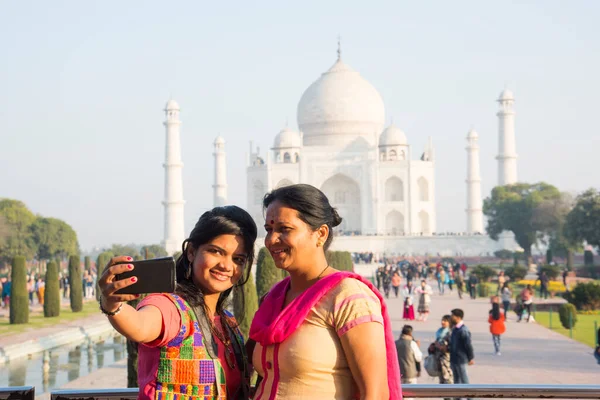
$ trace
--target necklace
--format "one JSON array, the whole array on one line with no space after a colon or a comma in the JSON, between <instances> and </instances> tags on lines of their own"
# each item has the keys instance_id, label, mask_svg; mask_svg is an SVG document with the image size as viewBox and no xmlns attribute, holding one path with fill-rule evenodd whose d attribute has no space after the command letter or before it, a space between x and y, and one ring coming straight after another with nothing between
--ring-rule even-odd
<instances>
[{"instance_id":1,"label":"necklace","mask_svg":"<svg viewBox=\"0 0 600 400\"><path fill-rule=\"evenodd\" d=\"M230 369L235 369L236 365L235 355L231 345L231 339L227 337L227 331L221 318L220 320L221 324L221 328L220 330L215 326L213 333L223 344L225 349L225 358L226 362Z\"/></svg>"},{"instance_id":2,"label":"necklace","mask_svg":"<svg viewBox=\"0 0 600 400\"><path fill-rule=\"evenodd\" d=\"M316 279L319 280L322 276L325 271L329 268L329 265L327 265L321 272L317 277Z\"/></svg>"}]
</instances>

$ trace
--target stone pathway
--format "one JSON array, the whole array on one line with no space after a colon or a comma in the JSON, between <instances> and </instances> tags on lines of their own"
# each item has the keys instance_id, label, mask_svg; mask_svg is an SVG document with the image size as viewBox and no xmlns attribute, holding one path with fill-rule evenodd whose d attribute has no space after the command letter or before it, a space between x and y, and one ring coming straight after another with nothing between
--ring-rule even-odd
<instances>
[{"instance_id":1,"label":"stone pathway","mask_svg":"<svg viewBox=\"0 0 600 400\"><path fill-rule=\"evenodd\" d=\"M535 323L516 323L515 313L510 313L506 332L502 337L502 356L495 356L487 319L490 307L488 299L471 300L465 295L461 301L455 292L446 291L444 297L437 294L437 286L432 284L435 293L432 298L431 313L427 322L406 322L402 320L402 299L389 298L388 302L395 337L399 337L403 324L408 323L414 327L415 337L421 341L421 349L425 354L428 345L432 341L442 315L447 314L454 308L462 308L465 313L465 322L472 333L476 364L468 369L471 383L482 384L597 384L600 373L600 367L593 357L591 348L545 328ZM67 384L63 388L83 388L87 389L100 388L122 388L126 386L126 359L101 369ZM424 373L418 383L437 383L436 378L431 378ZM38 400L49 399L48 395L38 396Z\"/></svg>"},{"instance_id":2,"label":"stone pathway","mask_svg":"<svg viewBox=\"0 0 600 400\"><path fill-rule=\"evenodd\" d=\"M440 326L441 317L455 308L461 308L465 313L465 323L471 331L475 355L475 365L468 368L470 382L477 384L597 384L600 376L600 368L592 354L593 349L560 334L549 330L535 323L517 322L515 312L509 313L506 332L502 337L502 356L496 356L487 320L490 307L489 298L472 300L466 295L460 300L456 291L450 293L446 288L446 293L442 296L437 293L437 284L432 281L431 285L435 293L432 297L431 312L427 322L402 321L402 303L400 299L390 298L388 302L395 337L398 337L405 322L412 325L414 330L414 337L420 341L420 348L426 354L428 345L433 341L436 331ZM436 378L429 377L424 371L418 383L437 383Z\"/></svg>"}]
</instances>

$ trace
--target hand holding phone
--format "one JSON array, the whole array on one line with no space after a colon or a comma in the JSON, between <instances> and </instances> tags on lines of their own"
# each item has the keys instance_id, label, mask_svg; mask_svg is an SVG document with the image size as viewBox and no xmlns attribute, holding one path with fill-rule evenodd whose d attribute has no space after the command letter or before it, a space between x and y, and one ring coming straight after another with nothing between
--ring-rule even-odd
<instances>
[{"instance_id":1,"label":"hand holding phone","mask_svg":"<svg viewBox=\"0 0 600 400\"><path fill-rule=\"evenodd\" d=\"M170 293L174 292L176 283L175 280L175 262L173 257L165 257L147 260L118 262L114 265L125 264L130 264L134 266L133 270L128 270L115 275L114 280L119 281L129 279L133 277L137 278L135 283L117 290L114 294L117 295L136 294L159 293Z\"/></svg>"}]
</instances>

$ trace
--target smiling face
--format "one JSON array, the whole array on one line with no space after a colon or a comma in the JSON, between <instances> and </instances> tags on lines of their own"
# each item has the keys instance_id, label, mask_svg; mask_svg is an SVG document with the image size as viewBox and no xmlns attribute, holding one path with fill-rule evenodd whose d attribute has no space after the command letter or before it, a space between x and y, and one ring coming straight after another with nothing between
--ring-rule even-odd
<instances>
[{"instance_id":1,"label":"smiling face","mask_svg":"<svg viewBox=\"0 0 600 400\"><path fill-rule=\"evenodd\" d=\"M448 328L450 325L449 321L445 320L447 319L442 319L441 322L441 326L444 328Z\"/></svg>"},{"instance_id":2,"label":"smiling face","mask_svg":"<svg viewBox=\"0 0 600 400\"><path fill-rule=\"evenodd\" d=\"M242 237L234 235L220 235L213 239L208 243L201 245L196 249L188 247L188 259L193 267L193 283L200 288L205 295L215 294L223 292L229 289L239 280L242 275L247 256L244 247L244 243Z\"/></svg>"},{"instance_id":3,"label":"smiling face","mask_svg":"<svg viewBox=\"0 0 600 400\"><path fill-rule=\"evenodd\" d=\"M282 204L277 200L268 206L266 213L265 230L266 230L265 245L270 252L274 260L277 267L288 271L297 270L301 270L306 266L312 266L319 254L323 255L323 250L322 245L326 240L328 232L327 227L314 230L307 224L299 218L297 210L293 209Z\"/></svg>"}]
</instances>

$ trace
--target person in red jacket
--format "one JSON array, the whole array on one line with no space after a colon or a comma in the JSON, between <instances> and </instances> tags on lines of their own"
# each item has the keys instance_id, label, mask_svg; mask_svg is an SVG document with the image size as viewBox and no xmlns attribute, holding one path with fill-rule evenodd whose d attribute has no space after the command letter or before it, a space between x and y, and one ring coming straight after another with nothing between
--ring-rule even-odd
<instances>
[{"instance_id":1,"label":"person in red jacket","mask_svg":"<svg viewBox=\"0 0 600 400\"><path fill-rule=\"evenodd\" d=\"M500 311L500 305L496 302L492 302L492 309L489 314L488 322L490 323L490 331L493 337L494 346L496 355L501 355L500 348L501 341L500 338L506 329L505 324L505 319L504 315Z\"/></svg>"}]
</instances>

